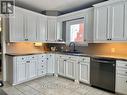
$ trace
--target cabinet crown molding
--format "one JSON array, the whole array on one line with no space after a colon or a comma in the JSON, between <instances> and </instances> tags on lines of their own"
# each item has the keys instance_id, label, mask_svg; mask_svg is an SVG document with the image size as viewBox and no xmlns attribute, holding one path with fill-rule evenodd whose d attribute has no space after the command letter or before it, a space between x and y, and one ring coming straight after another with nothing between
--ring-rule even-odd
<instances>
[{"instance_id":1,"label":"cabinet crown molding","mask_svg":"<svg viewBox=\"0 0 127 95\"><path fill-rule=\"evenodd\" d=\"M99 7L106 6L111 4L118 3L127 2L127 0L111 0L107 1L93 5L95 7Z\"/></svg>"}]
</instances>

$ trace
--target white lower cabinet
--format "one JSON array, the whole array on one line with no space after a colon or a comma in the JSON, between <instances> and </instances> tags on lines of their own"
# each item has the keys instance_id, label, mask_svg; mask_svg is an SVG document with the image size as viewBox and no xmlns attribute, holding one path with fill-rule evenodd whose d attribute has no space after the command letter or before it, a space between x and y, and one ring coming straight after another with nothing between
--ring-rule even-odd
<instances>
[{"instance_id":1,"label":"white lower cabinet","mask_svg":"<svg viewBox=\"0 0 127 95\"><path fill-rule=\"evenodd\" d=\"M7 56L7 80L10 84L14 85L25 82L26 81L37 78L38 77L46 75L46 62L48 61L42 61L47 59L42 58L43 55L29 55L27 56ZM39 58L39 62L38 60Z\"/></svg>"},{"instance_id":2,"label":"white lower cabinet","mask_svg":"<svg viewBox=\"0 0 127 95\"><path fill-rule=\"evenodd\" d=\"M47 74L54 74L55 62L55 54L47 54L47 67L46 65L47 69Z\"/></svg>"},{"instance_id":3,"label":"white lower cabinet","mask_svg":"<svg viewBox=\"0 0 127 95\"><path fill-rule=\"evenodd\" d=\"M65 66L66 60L60 57L58 57L57 62L58 68L58 72L57 73L62 76L65 76Z\"/></svg>"},{"instance_id":4,"label":"white lower cabinet","mask_svg":"<svg viewBox=\"0 0 127 95\"><path fill-rule=\"evenodd\" d=\"M27 79L26 70L26 62L24 61L16 61L18 62L14 63L15 67L16 67L14 72L16 72L16 76L14 77L16 77L16 81L13 82L17 83L18 82L19 83L25 81Z\"/></svg>"},{"instance_id":5,"label":"white lower cabinet","mask_svg":"<svg viewBox=\"0 0 127 95\"><path fill-rule=\"evenodd\" d=\"M78 62L78 69L79 75L78 73L79 77L79 81L86 83L88 83L89 85L90 81L90 58L88 57L81 58L83 57L81 57Z\"/></svg>"},{"instance_id":6,"label":"white lower cabinet","mask_svg":"<svg viewBox=\"0 0 127 95\"><path fill-rule=\"evenodd\" d=\"M32 60L30 61L29 61L25 64L27 64L27 68L28 72L27 70L28 75L27 78L30 79L34 78L38 75L37 74L36 70L37 72L36 68L37 70L37 64L36 66L37 61L36 60Z\"/></svg>"},{"instance_id":7,"label":"white lower cabinet","mask_svg":"<svg viewBox=\"0 0 127 95\"><path fill-rule=\"evenodd\" d=\"M117 60L116 65L116 86L115 91L118 93L127 95L127 61L123 61Z\"/></svg>"},{"instance_id":8,"label":"white lower cabinet","mask_svg":"<svg viewBox=\"0 0 127 95\"><path fill-rule=\"evenodd\" d=\"M69 58L66 62L66 77L70 78L75 79L75 66L76 60L70 59Z\"/></svg>"},{"instance_id":9,"label":"white lower cabinet","mask_svg":"<svg viewBox=\"0 0 127 95\"><path fill-rule=\"evenodd\" d=\"M73 79L89 84L90 82L90 58L88 57L79 57L75 56L61 55L57 55L57 59L56 57L58 68L57 66L58 71L57 73L62 76Z\"/></svg>"}]
</instances>

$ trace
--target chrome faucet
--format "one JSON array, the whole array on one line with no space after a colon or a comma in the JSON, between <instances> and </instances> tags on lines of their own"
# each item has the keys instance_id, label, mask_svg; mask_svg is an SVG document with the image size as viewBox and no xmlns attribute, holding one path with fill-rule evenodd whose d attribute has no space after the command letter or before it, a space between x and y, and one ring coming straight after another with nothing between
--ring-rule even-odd
<instances>
[{"instance_id":1,"label":"chrome faucet","mask_svg":"<svg viewBox=\"0 0 127 95\"><path fill-rule=\"evenodd\" d=\"M70 49L73 45L73 52L77 50L75 48L76 46L74 42L70 42L69 47Z\"/></svg>"}]
</instances>

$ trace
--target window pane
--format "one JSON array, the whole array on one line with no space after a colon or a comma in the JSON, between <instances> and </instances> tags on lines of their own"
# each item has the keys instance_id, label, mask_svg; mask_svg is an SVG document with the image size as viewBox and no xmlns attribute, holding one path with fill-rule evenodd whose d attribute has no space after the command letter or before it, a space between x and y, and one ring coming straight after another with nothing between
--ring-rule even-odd
<instances>
[{"instance_id":1,"label":"window pane","mask_svg":"<svg viewBox=\"0 0 127 95\"><path fill-rule=\"evenodd\" d=\"M84 40L84 23L78 23L80 24L76 24L70 25L70 41L73 42L83 42Z\"/></svg>"}]
</instances>

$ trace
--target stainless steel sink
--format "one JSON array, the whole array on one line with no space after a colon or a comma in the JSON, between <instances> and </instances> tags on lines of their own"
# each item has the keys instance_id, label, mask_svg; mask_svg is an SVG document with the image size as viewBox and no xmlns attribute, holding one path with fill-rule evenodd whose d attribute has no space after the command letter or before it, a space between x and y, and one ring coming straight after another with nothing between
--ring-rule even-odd
<instances>
[{"instance_id":1,"label":"stainless steel sink","mask_svg":"<svg viewBox=\"0 0 127 95\"><path fill-rule=\"evenodd\" d=\"M88 54L75 54L73 55L80 56L86 56Z\"/></svg>"},{"instance_id":2,"label":"stainless steel sink","mask_svg":"<svg viewBox=\"0 0 127 95\"><path fill-rule=\"evenodd\" d=\"M68 54L80 54L82 52L76 51L63 51L63 53Z\"/></svg>"}]
</instances>

